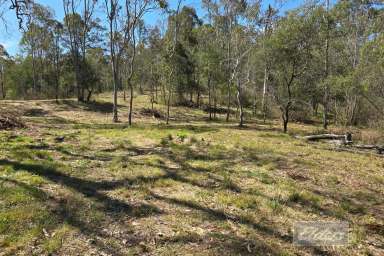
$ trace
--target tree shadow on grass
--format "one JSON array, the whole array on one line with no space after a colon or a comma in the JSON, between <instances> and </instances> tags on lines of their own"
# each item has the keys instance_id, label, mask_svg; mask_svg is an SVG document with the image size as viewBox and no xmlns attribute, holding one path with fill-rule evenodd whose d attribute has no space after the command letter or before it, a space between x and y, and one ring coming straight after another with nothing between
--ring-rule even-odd
<instances>
[{"instance_id":1,"label":"tree shadow on grass","mask_svg":"<svg viewBox=\"0 0 384 256\"><path fill-rule=\"evenodd\" d=\"M46 194L46 193L34 186L29 185L25 183L12 179L4 177L0 177L0 184L6 183L10 183L14 185L22 188L28 192L28 194L29 194L35 198L42 200L44 200L49 197Z\"/></svg>"},{"instance_id":2,"label":"tree shadow on grass","mask_svg":"<svg viewBox=\"0 0 384 256\"><path fill-rule=\"evenodd\" d=\"M135 161L134 158L130 158L129 162L146 167L152 167L161 169L164 173L153 177L148 177L140 176L133 179L129 179L102 183L96 182L83 181L89 183L87 187L92 187L98 189L110 190L122 186L129 186L135 183L145 184L146 183L153 183L159 180L164 180L169 179L205 189L209 189L214 191L219 190L228 190L237 193L251 193L244 190L229 178L226 178L214 172L208 168L200 167L195 167L188 163L188 160L201 159L209 161L222 160L226 160L219 168L221 173L225 169L236 164L233 160L239 158L237 151L229 150L222 154L211 156L204 154L200 157L189 151L185 152L173 152L170 145L159 145L152 147L144 148L136 147L131 145L122 149L128 151L130 156L157 155L170 161L175 167L170 167L163 162L153 163ZM276 163L278 168L283 168L286 164L286 159L281 156L271 156L269 151L248 148L247 147L242 155L242 160L257 165L255 166L271 163ZM336 216L334 212L310 200L299 200L283 202L285 205L298 210L310 213L319 213L333 217ZM70 153L71 156L82 157L87 159L109 161L108 157L101 159L91 156L91 157ZM187 177L193 173L205 176L200 179ZM109 154L117 150L116 148L106 150Z\"/></svg>"},{"instance_id":3,"label":"tree shadow on grass","mask_svg":"<svg viewBox=\"0 0 384 256\"><path fill-rule=\"evenodd\" d=\"M210 217L214 220L222 220L220 221L229 220L238 223L246 225L258 231L267 236L277 238L282 241L289 242L292 240L291 236L280 234L270 227L265 225L261 223L257 223L250 219L246 217L240 217L236 215L227 213L221 210L209 208L209 207L202 206L196 203L184 200L162 196L151 192L151 196L159 200L165 201L170 204L177 205L192 209L197 210L204 213L209 217Z\"/></svg>"},{"instance_id":4,"label":"tree shadow on grass","mask_svg":"<svg viewBox=\"0 0 384 256\"><path fill-rule=\"evenodd\" d=\"M96 124L90 123L83 123L79 122L74 124L71 129L83 129L102 130L116 130L114 129L120 130L125 129L130 127L128 123L94 123Z\"/></svg>"},{"instance_id":5,"label":"tree shadow on grass","mask_svg":"<svg viewBox=\"0 0 384 256\"><path fill-rule=\"evenodd\" d=\"M150 148L142 148L131 146L123 148L128 151L130 156L157 155L170 161L175 167L167 166L164 162L154 163L142 163L131 158L130 157L130 162L136 165L141 165L144 167L148 167L148 166L160 169L165 173L155 178L159 179L170 179L202 188L209 189L224 188L237 193L241 193L241 188L229 179L226 180L218 174L213 174L208 168L200 167L195 167L188 163L187 162L188 159L194 159L199 158L190 151L187 158L181 156L172 151L170 147L158 145ZM208 179L196 180L185 177L192 173L197 174L206 175ZM122 148L118 148L115 148L103 150L107 152L111 153ZM217 157L210 158L210 160L214 160L221 159L221 155ZM203 160L207 160L205 156Z\"/></svg>"},{"instance_id":6,"label":"tree shadow on grass","mask_svg":"<svg viewBox=\"0 0 384 256\"><path fill-rule=\"evenodd\" d=\"M112 159L112 157L108 156L92 155L88 155L84 154L76 153L70 151L64 147L60 146L57 146L53 147L48 147L48 149L51 149L61 153L61 154L78 159L84 159L96 161L101 161L105 162L113 160Z\"/></svg>"},{"instance_id":7,"label":"tree shadow on grass","mask_svg":"<svg viewBox=\"0 0 384 256\"><path fill-rule=\"evenodd\" d=\"M102 190L112 189L123 184L125 184L124 181L116 182L97 182L89 181L74 177L69 176L58 171L55 168L37 164L21 163L4 159L0 160L0 166L11 166L16 171L27 171L33 174L38 175L58 184L62 184L82 194L86 197L90 198L101 204L104 211L108 213L117 214L125 214L134 217L143 217L155 214L160 214L161 210L152 205L146 204L137 205L133 206L128 204L121 200L112 198L99 191Z\"/></svg>"},{"instance_id":8,"label":"tree shadow on grass","mask_svg":"<svg viewBox=\"0 0 384 256\"><path fill-rule=\"evenodd\" d=\"M87 222L80 220L76 215L76 210L69 210L69 209L65 200L59 200L52 196L47 194L46 192L34 186L12 179L0 177L1 182L7 182L22 188L35 198L41 201L46 203L47 207L46 209L52 214L55 220L50 227L41 227L49 230L51 229L55 229L56 226L66 223L78 229L80 232L88 237L96 238L92 240L92 244L100 250L113 255L124 255L119 252L117 248L111 248L111 246L104 243L101 239L107 239L111 236L101 230L100 226ZM135 242L139 244L140 240Z\"/></svg>"},{"instance_id":9,"label":"tree shadow on grass","mask_svg":"<svg viewBox=\"0 0 384 256\"><path fill-rule=\"evenodd\" d=\"M288 235L282 234L277 231L270 225L264 225L266 224L256 222L250 218L246 216L238 216L234 214L224 212L223 210L208 208L210 207L203 206L197 203L180 199L173 198L164 196L151 192L151 196L157 199L165 202L169 204L175 205L199 211L205 214L213 220L226 221L231 221L240 224L245 225L255 230L255 231L268 239L277 239L281 243L292 243L292 236ZM258 248L263 250L259 255L265 255L265 253L269 253L269 255L281 255L278 249L266 244L262 244L262 246ZM333 253L324 249L319 247L305 248L303 246L303 250L307 251L315 255L333 255ZM228 236L227 241L231 245L231 249L237 248L239 240L232 236ZM239 255L247 254L245 250L240 248L240 252L239 250L238 253L243 252ZM259 241L254 241L255 244ZM251 255L255 255L254 253Z\"/></svg>"},{"instance_id":10,"label":"tree shadow on grass","mask_svg":"<svg viewBox=\"0 0 384 256\"><path fill-rule=\"evenodd\" d=\"M279 255L283 255L283 252L277 248L267 244L267 243L258 239L247 238L241 237L233 233L227 234L216 232L208 232L203 235L199 235L192 232L188 234L183 234L172 237L166 237L159 240L156 242L162 245L173 245L177 244L197 247L201 250L205 250L209 247L213 251L214 255Z\"/></svg>"},{"instance_id":11,"label":"tree shadow on grass","mask_svg":"<svg viewBox=\"0 0 384 256\"><path fill-rule=\"evenodd\" d=\"M218 128L214 127L197 125L193 125L182 123L184 124L168 124L170 125L162 124L155 125L151 126L160 130L186 130L196 134L201 133L210 132L214 132L218 131Z\"/></svg>"},{"instance_id":12,"label":"tree shadow on grass","mask_svg":"<svg viewBox=\"0 0 384 256\"><path fill-rule=\"evenodd\" d=\"M136 218L162 213L162 211L156 207L148 204L143 204L132 206L120 200L111 198L100 191L111 190L121 187L129 187L133 184L141 183L145 184L154 182L160 179L170 179L206 189L214 189L210 184L205 184L183 176L189 172L204 173L210 173L210 169L200 168L195 168L186 162L188 158L179 158L169 150L159 150L155 148L141 149L139 148L135 151L138 155L143 154L159 154L178 166L178 168L170 168L163 164L155 165L166 172L162 175L147 177L141 176L130 179L126 179L114 181L89 181L67 175L60 172L54 167L47 166L40 164L21 163L4 159L0 160L0 165L5 166L12 166L15 171L24 170L36 175L39 175L55 183L61 184L74 190L102 205L101 210L111 215L117 222L122 215L127 215L131 217ZM250 227L260 234L268 239L276 239L281 242L286 244L291 242L291 236L280 233L271 226L258 222L246 216L241 216L230 213L227 213L222 210L207 207L194 202L163 196L150 191L150 196L159 201L165 202L172 205L177 205L186 208L199 211L208 216L213 220L222 221L229 221ZM55 213L72 225L78 227L84 234L95 236L106 237L103 233L80 220L59 201ZM232 234L225 242L218 240L218 244L222 245L224 251L232 251L236 254L246 255L248 250L245 246L239 248L239 244L247 242ZM266 252L268 252L272 255L279 255L279 251L265 244L260 247ZM239 187L232 188L226 187L226 188L238 193L243 193ZM222 187L226 186L221 179L215 180ZM103 247L103 242L97 240L98 246ZM321 251L321 255L331 255L326 252ZM114 250L113 255L118 255ZM216 157L221 159L221 155Z\"/></svg>"}]
</instances>

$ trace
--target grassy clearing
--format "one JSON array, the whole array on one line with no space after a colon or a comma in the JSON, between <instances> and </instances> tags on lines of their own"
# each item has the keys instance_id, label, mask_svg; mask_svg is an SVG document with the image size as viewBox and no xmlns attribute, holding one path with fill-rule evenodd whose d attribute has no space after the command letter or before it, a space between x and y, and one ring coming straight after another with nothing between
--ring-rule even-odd
<instances>
[{"instance_id":1,"label":"grassy clearing","mask_svg":"<svg viewBox=\"0 0 384 256\"><path fill-rule=\"evenodd\" d=\"M328 144L308 144L279 132L276 121L269 124L251 123L244 129L240 129L233 123L214 122L206 123L206 114L199 110L187 113L185 108L173 108L177 120L166 126L163 121L140 115L140 108L145 108L146 97L139 97L134 126L128 128L124 122L116 124L111 123L110 103L101 99L90 105L79 105L74 102L32 102L26 105L20 102L6 103L12 106L18 106L28 122L28 129L0 132L0 255L50 255L98 254L111 255L145 254L150 255L287 255L382 255L384 251L383 225L384 209L384 161L379 156L336 151ZM292 245L292 223L298 220L342 220L350 222L350 243L347 247L331 248L316 248L296 247ZM317 131L318 127L292 123L292 133L307 133ZM127 108L121 107L121 117L125 117ZM65 139L58 143L57 136Z\"/></svg>"}]
</instances>

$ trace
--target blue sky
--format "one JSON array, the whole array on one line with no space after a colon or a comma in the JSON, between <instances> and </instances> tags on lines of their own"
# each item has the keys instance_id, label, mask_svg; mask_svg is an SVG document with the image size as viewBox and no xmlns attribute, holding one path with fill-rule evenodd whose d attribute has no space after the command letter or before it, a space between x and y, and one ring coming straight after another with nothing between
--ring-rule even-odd
<instances>
[{"instance_id":1,"label":"blue sky","mask_svg":"<svg viewBox=\"0 0 384 256\"><path fill-rule=\"evenodd\" d=\"M0 45L1 43L12 56L19 52L19 43L21 36L21 34L18 28L14 12L12 11L6 11L4 15L5 20L8 26L5 26L1 21L0 28ZM63 20L64 14L62 0L35 0L36 2L49 7L55 12L55 17L59 20ZM154 25L160 20L164 20L165 16L160 12L156 11L145 16L145 20L147 24ZM184 5L193 6L197 11L199 16L203 16L204 13L201 7L201 0L184 0ZM304 0L286 0L283 9L286 10L296 7L304 3ZM270 3L274 4L276 0L264 0L262 4L266 5ZM178 0L169 0L170 5L174 8ZM104 18L102 13L100 11L97 15L101 18ZM98 1L101 3L102 1Z\"/></svg>"}]
</instances>

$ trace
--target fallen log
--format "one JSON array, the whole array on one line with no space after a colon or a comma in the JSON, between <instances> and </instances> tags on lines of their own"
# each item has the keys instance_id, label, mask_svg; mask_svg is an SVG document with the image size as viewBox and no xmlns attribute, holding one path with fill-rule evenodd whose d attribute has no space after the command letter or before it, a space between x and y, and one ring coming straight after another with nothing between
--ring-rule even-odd
<instances>
[{"instance_id":1,"label":"fallen log","mask_svg":"<svg viewBox=\"0 0 384 256\"><path fill-rule=\"evenodd\" d=\"M366 145L356 144L358 145L353 145L354 148L365 150L376 150L378 154L383 154L384 152L384 146L374 145Z\"/></svg>"},{"instance_id":2,"label":"fallen log","mask_svg":"<svg viewBox=\"0 0 384 256\"><path fill-rule=\"evenodd\" d=\"M328 140L341 140L346 143L348 144L352 143L352 134L348 133L344 135L330 134L324 134L312 135L301 137L304 139L309 141Z\"/></svg>"},{"instance_id":3,"label":"fallen log","mask_svg":"<svg viewBox=\"0 0 384 256\"><path fill-rule=\"evenodd\" d=\"M329 148L329 150L340 152L349 152L359 154L365 154L370 155L373 153L369 150L365 150L359 149L352 147L331 147L333 148ZM384 152L383 152L380 154L379 152L375 152L378 156L383 157L384 157Z\"/></svg>"},{"instance_id":4,"label":"fallen log","mask_svg":"<svg viewBox=\"0 0 384 256\"><path fill-rule=\"evenodd\" d=\"M353 149L360 150L375 150L379 154L384 154L384 145L371 145L357 144L353 144L352 137L352 133L348 133L344 135L330 134L325 134L311 135L300 137L296 137L309 141L330 140L337 140L339 141L341 145L347 146L347 147L343 147L345 151L348 147L350 149L349 150Z\"/></svg>"}]
</instances>

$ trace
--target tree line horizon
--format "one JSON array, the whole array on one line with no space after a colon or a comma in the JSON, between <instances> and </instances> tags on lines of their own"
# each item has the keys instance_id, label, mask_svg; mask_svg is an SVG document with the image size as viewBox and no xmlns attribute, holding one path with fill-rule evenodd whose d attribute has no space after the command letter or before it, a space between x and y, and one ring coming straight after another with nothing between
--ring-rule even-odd
<instances>
[{"instance_id":1,"label":"tree line horizon","mask_svg":"<svg viewBox=\"0 0 384 256\"><path fill-rule=\"evenodd\" d=\"M163 103L166 107L166 124L170 119L172 106L177 105L202 108L207 111L209 120L217 119L220 112L227 122L234 115L240 126L255 116L265 120L272 117L280 116L284 133L288 131L289 121L321 120L324 130L331 124L346 126L384 127L384 3L376 0L365 0L313 1L304 1L298 8L282 13L278 5L273 5L261 0L202 0L201 6L206 16L200 17L194 8L179 0L173 10L166 0L63 0L64 20L57 20L51 9L31 0L2 0L3 7L14 10L22 35L20 46L22 54L11 57L3 46L0 47L0 95L2 99L43 99L76 97L79 102L90 102L95 93L113 92L113 122L119 121L118 100L119 92L129 108L127 119L130 126L133 122L134 99L136 94L148 94L152 110L155 103ZM166 22L151 26L145 24L144 15L155 10L161 10L167 18Z\"/></svg>"}]
</instances>

